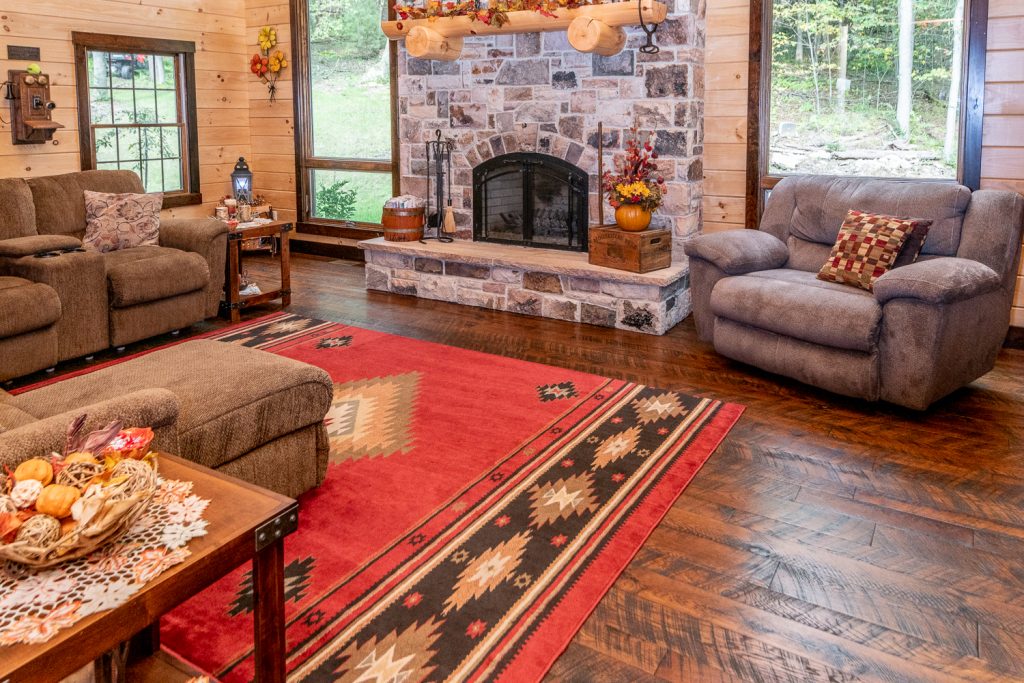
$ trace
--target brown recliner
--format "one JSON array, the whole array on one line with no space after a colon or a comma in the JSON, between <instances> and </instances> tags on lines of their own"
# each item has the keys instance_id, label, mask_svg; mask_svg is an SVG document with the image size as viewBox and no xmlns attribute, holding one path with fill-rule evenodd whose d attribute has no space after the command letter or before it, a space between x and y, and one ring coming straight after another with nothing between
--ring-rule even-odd
<instances>
[{"instance_id":1,"label":"brown recliner","mask_svg":"<svg viewBox=\"0 0 1024 683\"><path fill-rule=\"evenodd\" d=\"M56 324L61 315L61 303L55 291L49 286L14 277L0 277L0 361L0 382L56 365L58 358Z\"/></svg>"},{"instance_id":2,"label":"brown recliner","mask_svg":"<svg viewBox=\"0 0 1024 683\"><path fill-rule=\"evenodd\" d=\"M694 314L698 335L727 357L840 394L921 410L991 370L1007 333L1024 229L1024 197L1012 192L970 189L953 183L887 181L823 176L790 176L778 184L767 201L759 230L733 230L702 235L684 245L689 259ZM932 220L922 251L915 262L895 268L878 278L872 291L820 280L816 275L828 258L849 209Z\"/></svg>"},{"instance_id":3,"label":"brown recliner","mask_svg":"<svg viewBox=\"0 0 1024 683\"><path fill-rule=\"evenodd\" d=\"M132 171L86 171L55 176L0 180L0 274L51 286L61 302L61 315L55 325L58 360L71 359L192 325L217 313L223 287L227 226L213 219L161 219L159 245L139 247L101 254L80 249L86 226L84 192L144 193L140 178Z\"/></svg>"}]
</instances>

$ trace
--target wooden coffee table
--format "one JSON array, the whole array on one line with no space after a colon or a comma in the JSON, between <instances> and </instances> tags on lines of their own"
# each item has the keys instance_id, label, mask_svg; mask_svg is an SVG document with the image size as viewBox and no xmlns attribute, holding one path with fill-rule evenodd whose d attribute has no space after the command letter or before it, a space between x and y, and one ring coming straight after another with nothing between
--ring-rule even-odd
<instances>
[{"instance_id":1,"label":"wooden coffee table","mask_svg":"<svg viewBox=\"0 0 1024 683\"><path fill-rule=\"evenodd\" d=\"M194 481L193 493L211 501L203 517L208 521L208 533L187 543L191 554L183 563L166 570L117 609L88 616L43 644L0 647L0 681L14 683L59 680L96 660L97 680L161 681L184 680L195 674L159 652L159 618L250 559L253 562L254 630L256 681L278 683L285 681L285 635L283 538L297 528L298 502L171 455L160 455L160 475L168 479ZM110 652L133 637L128 670L117 672Z\"/></svg>"}]
</instances>

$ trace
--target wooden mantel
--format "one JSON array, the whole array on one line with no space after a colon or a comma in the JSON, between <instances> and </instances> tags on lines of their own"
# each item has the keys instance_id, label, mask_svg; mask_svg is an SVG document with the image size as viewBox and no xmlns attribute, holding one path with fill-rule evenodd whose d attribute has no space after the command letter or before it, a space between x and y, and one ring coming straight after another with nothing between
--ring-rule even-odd
<instances>
[{"instance_id":1,"label":"wooden mantel","mask_svg":"<svg viewBox=\"0 0 1024 683\"><path fill-rule=\"evenodd\" d=\"M577 50L609 56L616 54L625 47L626 37L622 27L639 24L642 10L644 23L659 24L667 18L668 6L658 0L627 0L554 11L555 17L546 16L534 11L517 11L508 13L508 21L501 26L491 25L462 16L414 19L381 22L382 30L390 40L405 39L408 53L415 58L456 61L461 54L464 36L561 31L567 31L570 44Z\"/></svg>"}]
</instances>

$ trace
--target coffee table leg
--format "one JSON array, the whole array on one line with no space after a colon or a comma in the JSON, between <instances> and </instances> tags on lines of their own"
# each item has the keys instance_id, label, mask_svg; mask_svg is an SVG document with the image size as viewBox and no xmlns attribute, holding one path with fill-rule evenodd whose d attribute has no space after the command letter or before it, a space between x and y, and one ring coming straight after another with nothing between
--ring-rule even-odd
<instances>
[{"instance_id":1,"label":"coffee table leg","mask_svg":"<svg viewBox=\"0 0 1024 683\"><path fill-rule=\"evenodd\" d=\"M284 579L283 538L279 538L258 552L253 560L253 577L255 609L254 620L255 664L256 682L261 683L281 683L285 682L286 656L284 602Z\"/></svg>"}]
</instances>

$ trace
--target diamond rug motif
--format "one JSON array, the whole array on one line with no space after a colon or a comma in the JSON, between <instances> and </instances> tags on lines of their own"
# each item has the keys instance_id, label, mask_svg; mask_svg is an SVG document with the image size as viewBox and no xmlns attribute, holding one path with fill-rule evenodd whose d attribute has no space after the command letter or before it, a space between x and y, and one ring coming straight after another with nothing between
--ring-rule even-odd
<instances>
[{"instance_id":1,"label":"diamond rug motif","mask_svg":"<svg viewBox=\"0 0 1024 683\"><path fill-rule=\"evenodd\" d=\"M331 462L354 458L386 456L397 452L406 453L412 448L414 440L412 426L420 373L413 373L335 384L333 401L325 420L331 446Z\"/></svg>"}]
</instances>

